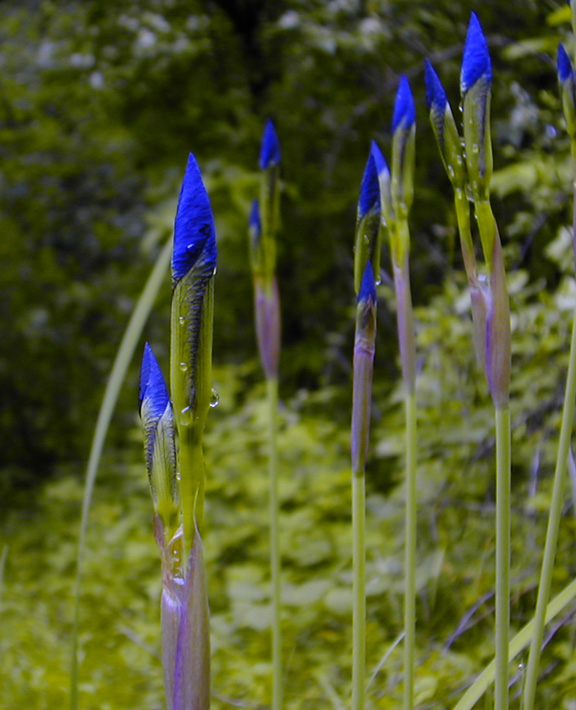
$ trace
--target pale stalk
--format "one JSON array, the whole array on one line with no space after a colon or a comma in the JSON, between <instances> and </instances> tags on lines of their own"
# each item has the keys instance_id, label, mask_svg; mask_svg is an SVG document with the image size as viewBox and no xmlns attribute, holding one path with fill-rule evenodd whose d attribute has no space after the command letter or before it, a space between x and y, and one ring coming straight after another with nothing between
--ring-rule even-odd
<instances>
[{"instance_id":1,"label":"pale stalk","mask_svg":"<svg viewBox=\"0 0 576 710\"><path fill-rule=\"evenodd\" d=\"M562 511L564 487L572 430L574 406L576 394L576 308L573 319L568 371L560 434L549 515L534 621L534 629L531 641L523 695L523 710L533 710L538 674L538 668L543 639L546 607L549 599ZM574 188L574 236L576 241L576 178ZM572 146L574 152L574 140Z\"/></svg>"},{"instance_id":2,"label":"pale stalk","mask_svg":"<svg viewBox=\"0 0 576 710\"><path fill-rule=\"evenodd\" d=\"M281 710L283 699L282 668L281 592L281 566L279 544L279 512L277 462L277 417L278 395L278 377L267 377L268 423L269 463L269 501L270 535L271 598L272 602L272 659L273 695L272 706L273 710Z\"/></svg>"},{"instance_id":3,"label":"pale stalk","mask_svg":"<svg viewBox=\"0 0 576 710\"><path fill-rule=\"evenodd\" d=\"M510 478L511 471L510 412L508 407L495 408L496 434L496 640L495 710L508 710L508 657L510 610L509 600L510 584Z\"/></svg>"},{"instance_id":4,"label":"pale stalk","mask_svg":"<svg viewBox=\"0 0 576 710\"><path fill-rule=\"evenodd\" d=\"M352 710L364 710L365 702L365 673L366 663L365 658L366 636L365 564L365 476L363 466L361 471L353 471L352 480L352 514L353 536L353 662L352 685Z\"/></svg>"},{"instance_id":5,"label":"pale stalk","mask_svg":"<svg viewBox=\"0 0 576 710\"><path fill-rule=\"evenodd\" d=\"M404 710L412 710L414 705L415 630L416 610L416 549L417 515L416 464L417 441L416 426L416 406L414 390L406 387L405 403L406 421L406 489L405 536L405 594L404 617L404 682L403 705Z\"/></svg>"}]
</instances>

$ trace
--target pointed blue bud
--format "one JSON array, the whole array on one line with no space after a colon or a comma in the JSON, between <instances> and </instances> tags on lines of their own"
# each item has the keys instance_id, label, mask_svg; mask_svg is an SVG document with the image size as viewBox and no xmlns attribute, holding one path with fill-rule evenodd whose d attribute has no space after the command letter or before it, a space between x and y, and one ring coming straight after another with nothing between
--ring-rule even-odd
<instances>
[{"instance_id":1,"label":"pointed blue bud","mask_svg":"<svg viewBox=\"0 0 576 710\"><path fill-rule=\"evenodd\" d=\"M375 277L371 262L368 261L362 278L358 296L358 301L367 301L369 300L375 303L377 299Z\"/></svg>"},{"instance_id":2,"label":"pointed blue bud","mask_svg":"<svg viewBox=\"0 0 576 710\"><path fill-rule=\"evenodd\" d=\"M364 172L361 185L358 206L358 218L360 219L365 216L368 212L375 210L380 212L380 191L377 166L371 150Z\"/></svg>"},{"instance_id":3,"label":"pointed blue bud","mask_svg":"<svg viewBox=\"0 0 576 710\"><path fill-rule=\"evenodd\" d=\"M376 141L372 140L371 143L371 149L370 153L374 161L376 168L379 179L380 178L387 173L388 177L390 173L388 165L382 152Z\"/></svg>"},{"instance_id":4,"label":"pointed blue bud","mask_svg":"<svg viewBox=\"0 0 576 710\"><path fill-rule=\"evenodd\" d=\"M490 56L487 43L476 13L472 13L468 28L464 51L461 73L461 92L464 96L480 79L484 79L487 84L491 84L492 77Z\"/></svg>"},{"instance_id":5,"label":"pointed blue bud","mask_svg":"<svg viewBox=\"0 0 576 710\"><path fill-rule=\"evenodd\" d=\"M441 116L444 112L448 103L446 94L437 74L430 62L426 59L425 66L425 74L426 96L427 103L429 110L433 111Z\"/></svg>"},{"instance_id":6,"label":"pointed blue bud","mask_svg":"<svg viewBox=\"0 0 576 710\"><path fill-rule=\"evenodd\" d=\"M393 118L392 131L394 132L400 127L406 130L410 128L415 122L415 106L409 82L404 74L400 80L398 91L397 91Z\"/></svg>"},{"instance_id":7,"label":"pointed blue bud","mask_svg":"<svg viewBox=\"0 0 576 710\"><path fill-rule=\"evenodd\" d=\"M169 394L161 370L151 347L147 341L144 348L141 372L139 395L139 407L142 408L142 404L146 399L149 409L149 415L154 419L159 419L163 414L169 401Z\"/></svg>"},{"instance_id":8,"label":"pointed blue bud","mask_svg":"<svg viewBox=\"0 0 576 710\"><path fill-rule=\"evenodd\" d=\"M569 78L574 76L574 71L572 63L562 43L560 43L558 47L557 56L557 68L559 81L562 83L566 82Z\"/></svg>"},{"instance_id":9,"label":"pointed blue bud","mask_svg":"<svg viewBox=\"0 0 576 710\"><path fill-rule=\"evenodd\" d=\"M357 294L359 290L367 261L372 261L375 268L379 268L380 256L381 197L380 190L380 182L373 150L371 149L364 172L361 185L358 205L355 238L354 273L354 286Z\"/></svg>"},{"instance_id":10,"label":"pointed blue bud","mask_svg":"<svg viewBox=\"0 0 576 710\"><path fill-rule=\"evenodd\" d=\"M271 165L279 165L281 161L281 156L280 145L273 122L269 119L266 124L262 141L259 163L260 168L264 170Z\"/></svg>"},{"instance_id":11,"label":"pointed blue bud","mask_svg":"<svg viewBox=\"0 0 576 710\"><path fill-rule=\"evenodd\" d=\"M215 269L217 252L214 222L209 198L203 182L200 170L194 155L190 153L180 193L177 209L174 228L174 249L172 259L172 275L174 285L186 275L202 255L207 268Z\"/></svg>"}]
</instances>

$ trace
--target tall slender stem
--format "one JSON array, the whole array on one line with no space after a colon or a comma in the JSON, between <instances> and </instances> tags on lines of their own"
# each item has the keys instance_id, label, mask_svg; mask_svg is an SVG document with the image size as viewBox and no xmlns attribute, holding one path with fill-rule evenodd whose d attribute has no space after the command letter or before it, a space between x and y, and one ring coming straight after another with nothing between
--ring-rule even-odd
<instances>
[{"instance_id":1,"label":"tall slender stem","mask_svg":"<svg viewBox=\"0 0 576 710\"><path fill-rule=\"evenodd\" d=\"M495 689L495 710L508 710L508 654L510 611L509 601L510 581L510 468L511 464L510 451L510 412L508 407L495 408L496 432L496 666Z\"/></svg>"},{"instance_id":2,"label":"tall slender stem","mask_svg":"<svg viewBox=\"0 0 576 710\"><path fill-rule=\"evenodd\" d=\"M415 588L416 572L416 526L417 522L416 507L417 503L416 482L416 407L414 390L407 388L405 400L406 420L406 501L405 524L405 590L404 613L404 683L403 706L404 710L412 710L414 705L415 630L416 608Z\"/></svg>"},{"instance_id":3,"label":"tall slender stem","mask_svg":"<svg viewBox=\"0 0 576 710\"><path fill-rule=\"evenodd\" d=\"M365 475L363 470L358 472L354 471L352 477L353 559L353 663L352 686L352 710L364 710L365 700L365 680L366 614L365 589Z\"/></svg>"},{"instance_id":4,"label":"tall slender stem","mask_svg":"<svg viewBox=\"0 0 576 710\"><path fill-rule=\"evenodd\" d=\"M274 377L267 377L267 396L269 412L268 420L269 468L270 557L271 577L272 625L272 654L273 676L273 695L272 706L273 710L280 710L283 702L282 667L281 595L281 567L279 543L279 513L277 467L277 421L278 379Z\"/></svg>"},{"instance_id":5,"label":"tall slender stem","mask_svg":"<svg viewBox=\"0 0 576 710\"><path fill-rule=\"evenodd\" d=\"M569 364L560 435L546 537L535 615L524 689L523 710L533 710L538 673L538 668L543 638L546 609L550 593L562 509L564 485L572 430L574 405L576 393L576 309L575 309L572 330Z\"/></svg>"}]
</instances>

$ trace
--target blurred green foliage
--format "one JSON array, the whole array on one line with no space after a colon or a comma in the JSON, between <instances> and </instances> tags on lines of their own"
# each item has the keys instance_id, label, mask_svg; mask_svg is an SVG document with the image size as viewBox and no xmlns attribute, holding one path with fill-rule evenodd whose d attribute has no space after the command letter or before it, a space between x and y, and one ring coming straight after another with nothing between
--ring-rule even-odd
<instances>
[{"instance_id":1,"label":"blurred green foliage","mask_svg":"<svg viewBox=\"0 0 576 710\"><path fill-rule=\"evenodd\" d=\"M216 287L215 378L222 404L210 417L207 446L209 475L207 552L213 615L215 708L264 706L269 700L264 392L255 347L246 227L250 202L257 193L259 140L266 116L274 116L283 149L283 195L278 274L283 310L281 446L288 707L346 706L350 671L350 554L348 437L353 326L352 247L357 195L371 137L389 154L393 99L400 73L409 75L417 103L417 174L412 226L412 279L418 311L420 454L418 701L421 707L447 708L491 655L493 563L493 441L491 408L472 354L467 298L460 267L450 193L424 107L423 58L434 61L456 113L460 57L470 10L477 9L489 40L494 66L495 211L503 233L512 296L513 352L514 620L518 629L532 614L559 419L573 290L570 277L571 166L557 92L553 57L558 39L568 37L569 12L554 2L427 3L404 0L160 0L76 1L5 0L0 7L0 313L0 547L9 544L0 611L0 708L50 708L66 706L72 577L83 466L105 380L131 309L162 242L169 237L179 184L189 150L200 159L216 215L220 254ZM135 413L137 366L135 362L111 431L91 522L81 634L81 700L85 709L162 708L158 636L159 565L151 534L151 510ZM380 295L372 451L368 469L368 662L374 669L401 631L402 459L403 417L397 379L393 293L385 276ZM568 617L546 649L541 706L573 710L576 670L569 657L576 628ZM370 708L398 707L401 665L397 648L370 685ZM147 331L163 364L167 363L169 280ZM572 510L562 528L556 589L575 574Z\"/></svg>"}]
</instances>

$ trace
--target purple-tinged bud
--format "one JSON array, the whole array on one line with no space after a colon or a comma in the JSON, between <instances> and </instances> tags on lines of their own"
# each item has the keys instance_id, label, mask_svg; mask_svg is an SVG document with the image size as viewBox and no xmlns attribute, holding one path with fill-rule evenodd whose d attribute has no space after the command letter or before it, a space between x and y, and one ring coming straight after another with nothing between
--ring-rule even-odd
<instances>
[{"instance_id":1,"label":"purple-tinged bud","mask_svg":"<svg viewBox=\"0 0 576 710\"><path fill-rule=\"evenodd\" d=\"M281 340L281 323L280 300L276 277L272 277L265 280L258 278L254 278L254 297L256 332L260 356L264 372L267 379L277 378Z\"/></svg>"},{"instance_id":2,"label":"purple-tinged bud","mask_svg":"<svg viewBox=\"0 0 576 710\"><path fill-rule=\"evenodd\" d=\"M163 569L163 587L161 604L162 612L162 635L164 676L168 710L208 710L210 706L210 646L208 601L201 539L196 529L193 546L189 556L185 577L180 576L178 569L172 573L168 559ZM166 555L173 551L167 548ZM179 546L179 541L175 538L175 544Z\"/></svg>"},{"instance_id":3,"label":"purple-tinged bud","mask_svg":"<svg viewBox=\"0 0 576 710\"><path fill-rule=\"evenodd\" d=\"M495 408L500 409L508 407L509 397L511 362L511 342L509 301L506 280L506 276L500 240L496 239L494 243L494 250L489 287L490 291L486 324L486 373L489 387Z\"/></svg>"},{"instance_id":4,"label":"purple-tinged bud","mask_svg":"<svg viewBox=\"0 0 576 710\"><path fill-rule=\"evenodd\" d=\"M360 476L364 474L365 464L368 450L373 372L373 363L375 351L376 325L376 287L374 273L369 261L365 268L358 297L353 364L353 398L351 432L351 450L352 468L354 475Z\"/></svg>"}]
</instances>

